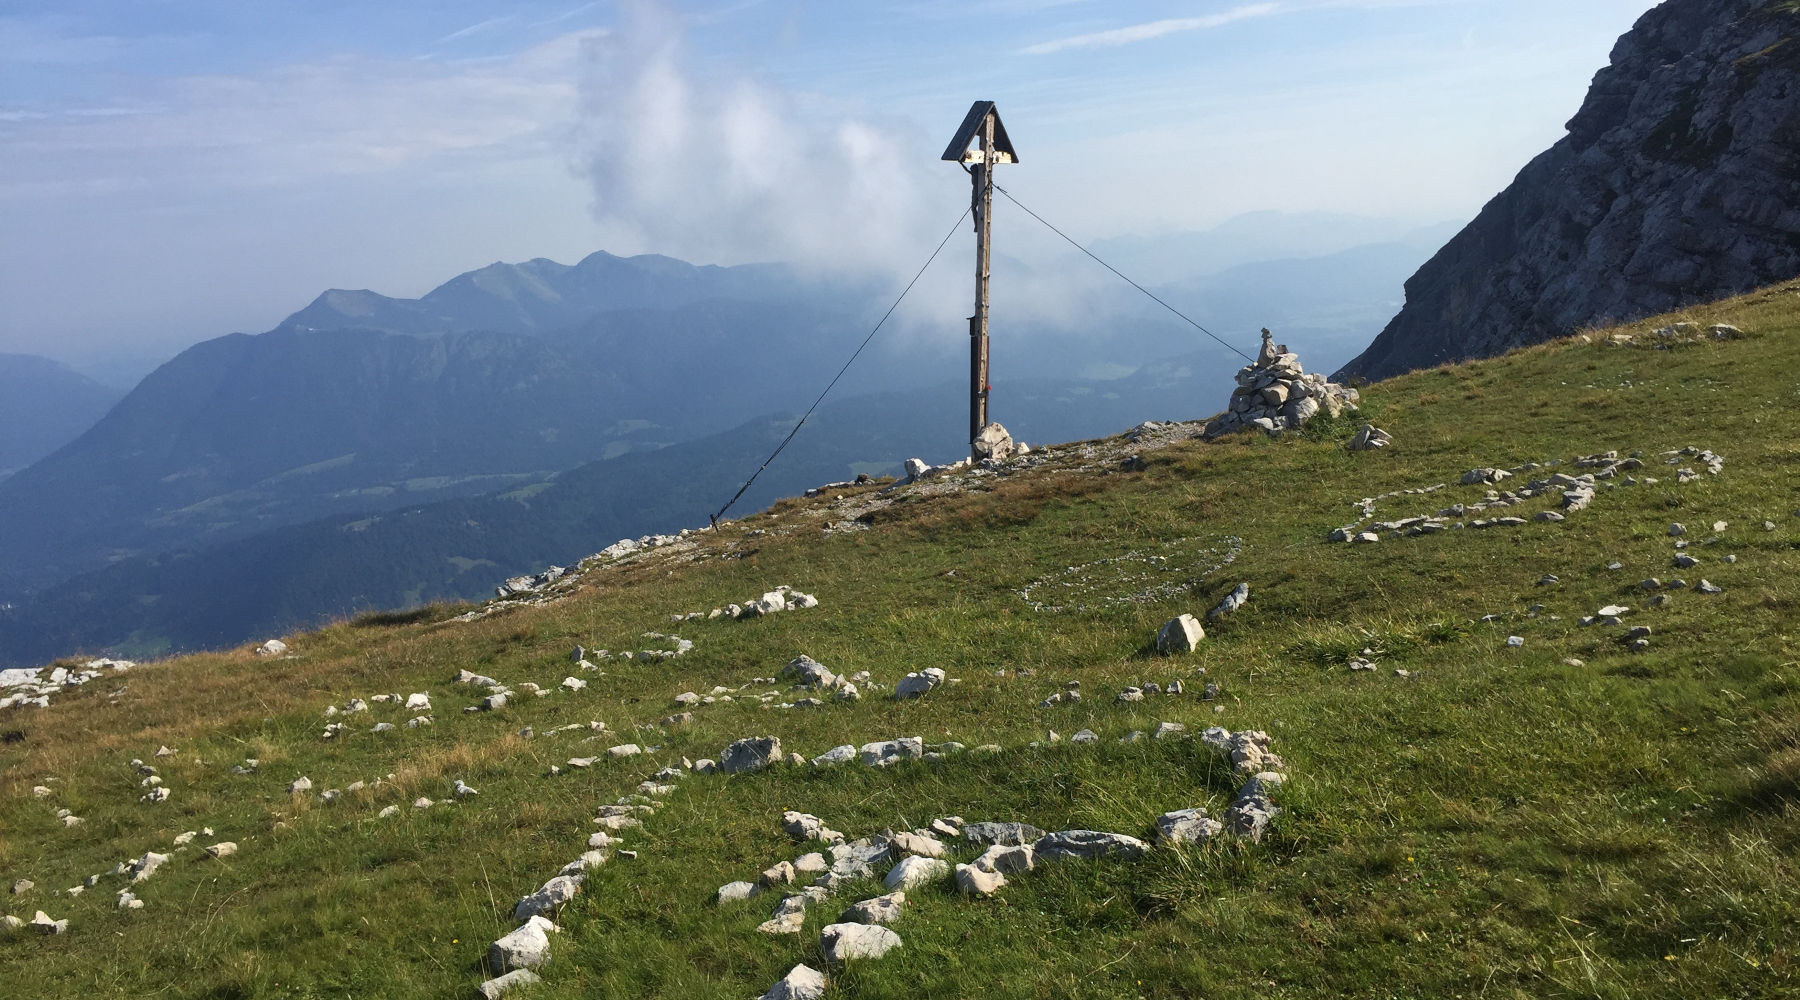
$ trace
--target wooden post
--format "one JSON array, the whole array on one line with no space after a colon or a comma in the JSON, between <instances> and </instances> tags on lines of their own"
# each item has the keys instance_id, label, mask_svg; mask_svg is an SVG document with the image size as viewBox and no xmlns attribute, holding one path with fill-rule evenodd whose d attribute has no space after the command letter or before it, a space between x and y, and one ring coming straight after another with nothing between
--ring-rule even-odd
<instances>
[{"instance_id":1,"label":"wooden post","mask_svg":"<svg viewBox=\"0 0 1800 1000\"><path fill-rule=\"evenodd\" d=\"M991 213L994 187L992 172L995 165L1019 162L993 101L977 101L972 106L941 159L962 164L972 178L972 210L977 237L975 314L969 318L971 342L969 439L971 459L975 459L973 440L989 422L989 288L991 249Z\"/></svg>"},{"instance_id":2,"label":"wooden post","mask_svg":"<svg viewBox=\"0 0 1800 1000\"><path fill-rule=\"evenodd\" d=\"M996 114L990 109L983 118L980 134L980 158L972 168L974 225L977 235L975 315L970 319L971 351L970 422L969 438L971 442L988 423L989 369L989 293L993 183L992 172ZM971 459L977 458L971 445Z\"/></svg>"}]
</instances>

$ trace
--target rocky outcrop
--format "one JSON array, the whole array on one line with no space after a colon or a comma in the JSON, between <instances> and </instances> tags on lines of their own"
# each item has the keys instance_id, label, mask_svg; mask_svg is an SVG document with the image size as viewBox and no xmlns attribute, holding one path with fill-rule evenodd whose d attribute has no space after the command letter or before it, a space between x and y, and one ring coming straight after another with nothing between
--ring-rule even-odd
<instances>
[{"instance_id":1,"label":"rocky outcrop","mask_svg":"<svg viewBox=\"0 0 1800 1000\"><path fill-rule=\"evenodd\" d=\"M1406 283L1406 305L1366 351L1336 375L1380 378L1421 367L1499 353L1572 333L1583 326L1626 321L1736 294L1800 274L1800 8L1788 0L1668 0L1645 15L1620 39L1562 140L1532 161L1474 220Z\"/></svg>"}]
</instances>

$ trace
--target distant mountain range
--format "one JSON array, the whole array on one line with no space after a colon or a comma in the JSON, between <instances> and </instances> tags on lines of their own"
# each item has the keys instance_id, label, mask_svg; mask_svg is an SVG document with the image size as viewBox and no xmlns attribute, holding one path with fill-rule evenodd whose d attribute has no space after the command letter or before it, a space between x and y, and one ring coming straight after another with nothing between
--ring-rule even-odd
<instances>
[{"instance_id":1,"label":"distant mountain range","mask_svg":"<svg viewBox=\"0 0 1800 1000\"><path fill-rule=\"evenodd\" d=\"M573 560L620 537L700 524L787 425L770 416L809 402L868 328L895 289L811 278L783 266L699 267L665 257L594 254L571 266L542 260L490 266L456 277L416 300L331 289L266 334L226 336L194 346L152 373L89 430L0 484L0 663L30 662L78 649L151 652L226 644L360 610L485 594L496 580L551 562ZM1239 360L1123 285L1087 298L1062 319L1009 323L997 346L996 415L1028 441L1099 436L1148 418L1199 417L1219 409ZM820 481L897 468L909 455L951 459L962 451L963 391L942 381L964 367L961 333L881 339L746 502L760 505ZM1315 369L1347 359L1392 309L1400 281L1432 248L1401 243L1355 248L1323 257L1257 262L1159 289L1233 341L1252 345L1255 326L1275 324ZM1024 284L1023 264L1001 260L996 279Z\"/></svg>"},{"instance_id":2,"label":"distant mountain range","mask_svg":"<svg viewBox=\"0 0 1800 1000\"><path fill-rule=\"evenodd\" d=\"M93 424L125 394L121 391L101 384L51 359L28 355L0 354L0 481L43 458L70 441Z\"/></svg>"}]
</instances>

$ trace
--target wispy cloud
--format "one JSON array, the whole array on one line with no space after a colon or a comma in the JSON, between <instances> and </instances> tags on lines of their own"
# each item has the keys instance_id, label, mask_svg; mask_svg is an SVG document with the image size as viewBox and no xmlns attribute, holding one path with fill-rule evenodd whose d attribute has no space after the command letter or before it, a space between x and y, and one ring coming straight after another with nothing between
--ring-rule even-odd
<instances>
[{"instance_id":1,"label":"wispy cloud","mask_svg":"<svg viewBox=\"0 0 1800 1000\"><path fill-rule=\"evenodd\" d=\"M1185 32L1215 28L1239 21L1274 14L1282 8L1280 4L1271 2L1245 5L1217 14L1198 17L1163 19L1119 28L1056 39L1028 46L1021 52L1031 55L1045 55L1072 49L1120 46Z\"/></svg>"},{"instance_id":2,"label":"wispy cloud","mask_svg":"<svg viewBox=\"0 0 1800 1000\"><path fill-rule=\"evenodd\" d=\"M512 16L501 16L481 21L445 35L437 40L435 44L439 44L460 39L492 29L513 20Z\"/></svg>"}]
</instances>

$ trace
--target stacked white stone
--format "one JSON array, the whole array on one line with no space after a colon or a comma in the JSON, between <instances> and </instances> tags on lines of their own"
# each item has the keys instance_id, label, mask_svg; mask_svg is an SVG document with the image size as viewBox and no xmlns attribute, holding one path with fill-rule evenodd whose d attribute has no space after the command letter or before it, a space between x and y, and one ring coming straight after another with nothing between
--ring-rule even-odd
<instances>
[{"instance_id":1,"label":"stacked white stone","mask_svg":"<svg viewBox=\"0 0 1800 1000\"><path fill-rule=\"evenodd\" d=\"M1206 425L1204 435L1209 438L1253 427L1275 436L1286 430L1298 429L1322 411L1334 417L1346 410L1355 411L1360 397L1355 389L1330 382L1323 374L1305 372L1295 354L1273 346L1265 329L1263 348L1256 362L1241 369L1236 376L1238 386L1232 394L1227 411Z\"/></svg>"}]
</instances>

